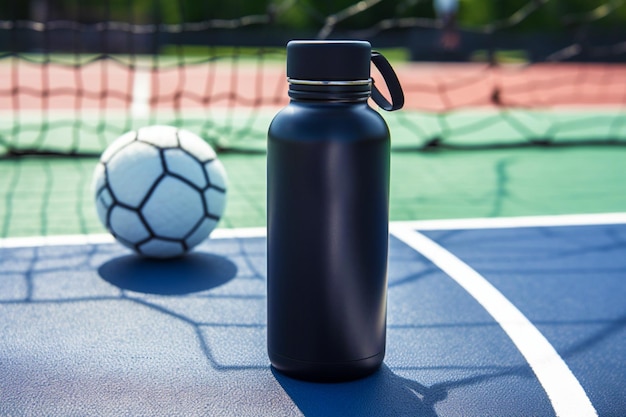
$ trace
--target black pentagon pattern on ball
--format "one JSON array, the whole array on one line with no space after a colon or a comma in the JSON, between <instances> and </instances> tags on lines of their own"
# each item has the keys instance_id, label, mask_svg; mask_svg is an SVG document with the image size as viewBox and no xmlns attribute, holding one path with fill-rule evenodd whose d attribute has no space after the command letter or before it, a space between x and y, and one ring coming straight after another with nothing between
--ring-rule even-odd
<instances>
[{"instance_id":1,"label":"black pentagon pattern on ball","mask_svg":"<svg viewBox=\"0 0 626 417\"><path fill-rule=\"evenodd\" d=\"M106 216L106 227L115 238L134 248L138 253L142 253L141 246L154 239L180 244L184 253L189 250L186 240L199 228L205 219L219 221L219 217L210 213L205 197L201 198L203 209L203 215L183 238L177 239L158 235L152 228L142 212L142 209L150 198L161 181L167 176L178 179L194 189L201 195L208 190L212 189L222 194L226 194L226 189L212 183L205 166L214 162L216 157L202 162L180 145L179 130L176 131L177 147L160 147L146 141L139 140L139 130L136 130L134 139L123 145L112 154L106 162L98 162L104 166L104 179L103 184L96 192L98 201L102 198L105 191L109 193L112 202L104 205L107 211ZM107 162L111 160L123 149L138 141L153 147L159 151L162 168L162 174L156 178L137 208L128 205L120 201L116 196L114 191L109 185L107 166ZM130 242L117 234L111 227L111 212L117 206L136 212L144 227L150 236L138 242ZM192 158L200 167L204 177L205 187L199 187L188 179L171 171L167 166L165 155L167 149L176 149L180 150Z\"/></svg>"}]
</instances>

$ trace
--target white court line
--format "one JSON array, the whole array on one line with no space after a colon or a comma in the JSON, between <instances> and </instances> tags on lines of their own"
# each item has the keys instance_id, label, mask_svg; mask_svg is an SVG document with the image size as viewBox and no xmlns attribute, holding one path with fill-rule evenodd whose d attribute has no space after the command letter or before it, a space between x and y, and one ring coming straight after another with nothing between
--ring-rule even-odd
<instances>
[{"instance_id":1,"label":"white court line","mask_svg":"<svg viewBox=\"0 0 626 417\"><path fill-rule=\"evenodd\" d=\"M431 261L477 300L503 329L524 357L544 389L557 416L597 417L597 413L584 390L567 365L549 342L533 324L500 292L478 273L451 253L422 234L401 223L391 226L391 234L399 239Z\"/></svg>"},{"instance_id":2,"label":"white court line","mask_svg":"<svg viewBox=\"0 0 626 417\"><path fill-rule=\"evenodd\" d=\"M11 248L49 246L69 246L93 244L107 244L116 242L111 234L87 234L85 235L65 235L43 236L5 238L0 238L0 248ZM266 228L244 228L228 229L224 228L215 230L211 233L210 239L249 238L264 237L266 234Z\"/></svg>"},{"instance_id":3,"label":"white court line","mask_svg":"<svg viewBox=\"0 0 626 417\"><path fill-rule=\"evenodd\" d=\"M135 118L148 117L150 110L151 84L151 72L148 70L143 70L135 67L133 80L132 99L130 111L132 116Z\"/></svg>"},{"instance_id":4,"label":"white court line","mask_svg":"<svg viewBox=\"0 0 626 417\"><path fill-rule=\"evenodd\" d=\"M420 230L445 230L509 228L534 227L580 226L593 225L618 224L626 224L626 212L619 212L615 213L578 214L558 215L487 218L451 219L409 221L395 222L392 224L408 228Z\"/></svg>"},{"instance_id":5,"label":"white court line","mask_svg":"<svg viewBox=\"0 0 626 417\"><path fill-rule=\"evenodd\" d=\"M512 217L504 218L479 218L409 221L392 222L391 227L397 227L424 230L488 229L495 228L505 228L590 225L617 224L626 224L626 213L602 213L594 214ZM90 235L66 235L0 238L0 248L7 248L62 245L73 245L111 243L115 240L109 234L92 234ZM240 228L234 229L218 228L211 233L211 239L244 238L264 237L267 231L263 226L255 228Z\"/></svg>"},{"instance_id":6,"label":"white court line","mask_svg":"<svg viewBox=\"0 0 626 417\"><path fill-rule=\"evenodd\" d=\"M112 235L108 234L90 234L88 235L64 235L42 236L24 237L6 238L0 239L0 248L23 248L32 247L55 246L68 246L92 244L99 244L112 243L115 241Z\"/></svg>"}]
</instances>

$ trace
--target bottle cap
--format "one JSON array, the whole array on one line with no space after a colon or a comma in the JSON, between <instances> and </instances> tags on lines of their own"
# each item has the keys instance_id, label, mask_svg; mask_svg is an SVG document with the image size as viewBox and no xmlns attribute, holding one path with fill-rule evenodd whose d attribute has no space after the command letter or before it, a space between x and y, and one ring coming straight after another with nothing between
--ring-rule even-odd
<instances>
[{"instance_id":1,"label":"bottle cap","mask_svg":"<svg viewBox=\"0 0 626 417\"><path fill-rule=\"evenodd\" d=\"M371 59L372 52L370 43L366 41L316 41L312 40L300 41L295 40L287 43L287 77L296 80L327 81L344 81L369 80Z\"/></svg>"}]
</instances>

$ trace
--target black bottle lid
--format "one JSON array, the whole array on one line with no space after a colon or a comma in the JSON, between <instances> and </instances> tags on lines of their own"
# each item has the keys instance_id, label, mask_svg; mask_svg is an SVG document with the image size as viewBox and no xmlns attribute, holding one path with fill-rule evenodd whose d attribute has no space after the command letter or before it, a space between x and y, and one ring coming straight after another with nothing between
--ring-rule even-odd
<instances>
[{"instance_id":1,"label":"black bottle lid","mask_svg":"<svg viewBox=\"0 0 626 417\"><path fill-rule=\"evenodd\" d=\"M327 81L345 81L366 80L370 79L371 45L366 41L331 41L295 40L287 43L287 77L296 80Z\"/></svg>"}]
</instances>

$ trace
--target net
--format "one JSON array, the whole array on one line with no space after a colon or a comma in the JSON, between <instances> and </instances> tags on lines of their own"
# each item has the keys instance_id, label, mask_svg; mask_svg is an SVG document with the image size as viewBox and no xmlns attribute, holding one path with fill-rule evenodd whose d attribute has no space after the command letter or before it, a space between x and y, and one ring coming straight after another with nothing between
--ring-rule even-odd
<instances>
[{"instance_id":1,"label":"net","mask_svg":"<svg viewBox=\"0 0 626 417\"><path fill-rule=\"evenodd\" d=\"M17 5L4 5L6 20L0 20L0 151L1 159L38 155L95 157L120 134L145 125L166 124L187 128L201 135L220 152L264 152L267 127L276 110L287 103L283 46L289 38L365 38L391 58L406 92L406 110L386 116L394 134L394 150L475 149L502 147L588 145L617 146L626 144L626 64L626 46L622 31L626 7L622 1L588 2L572 13L565 13L549 0L515 2L515 8L493 12L489 22L470 15L468 2L461 1L459 9L446 14L427 1L411 0L396 2L377 0L326 2L287 0L270 3L232 1L221 10L205 2L180 1L176 2L102 1L87 5L71 0L31 2L28 11ZM235 13L247 8L257 8L242 17Z\"/></svg>"}]
</instances>

